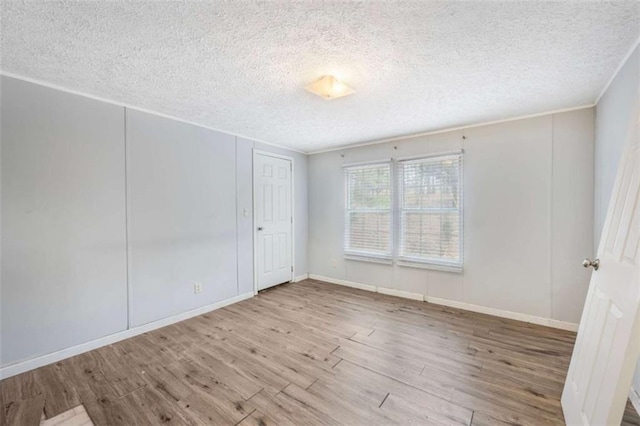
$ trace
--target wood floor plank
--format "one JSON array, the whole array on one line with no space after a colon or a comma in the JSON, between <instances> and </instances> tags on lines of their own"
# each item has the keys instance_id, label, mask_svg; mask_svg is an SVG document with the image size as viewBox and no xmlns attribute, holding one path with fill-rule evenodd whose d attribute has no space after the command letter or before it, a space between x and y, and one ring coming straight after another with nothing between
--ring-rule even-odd
<instances>
[{"instance_id":1,"label":"wood floor plank","mask_svg":"<svg viewBox=\"0 0 640 426\"><path fill-rule=\"evenodd\" d=\"M34 396L23 399L10 401L4 405L3 410L5 414L5 418L8 425L32 426L39 425L44 408L44 394Z\"/></svg>"},{"instance_id":2,"label":"wood floor plank","mask_svg":"<svg viewBox=\"0 0 640 426\"><path fill-rule=\"evenodd\" d=\"M245 399L248 399L262 389L262 387L242 374L231 365L217 358L208 352L206 349L198 347L185 352L185 359L192 362L222 383L227 387L232 389Z\"/></svg>"},{"instance_id":3,"label":"wood floor plank","mask_svg":"<svg viewBox=\"0 0 640 426\"><path fill-rule=\"evenodd\" d=\"M343 340L340 345L333 353L337 357L345 359L351 358L354 363L356 358L360 362L367 363L369 368L373 370L379 369L390 369L399 370L406 375L420 375L425 365L424 360L410 358L405 355L386 351L356 341L348 340Z\"/></svg>"},{"instance_id":4,"label":"wood floor plank","mask_svg":"<svg viewBox=\"0 0 640 426\"><path fill-rule=\"evenodd\" d=\"M328 316L317 311L302 308L292 309L277 303L277 299L264 297L261 301L273 309L284 314L293 314L296 319L300 322L308 324L313 324L318 328L328 331L338 336L346 338L358 332L365 334L369 331L370 326L361 326L350 323L348 319L341 319L337 317Z\"/></svg>"},{"instance_id":5,"label":"wood floor plank","mask_svg":"<svg viewBox=\"0 0 640 426\"><path fill-rule=\"evenodd\" d=\"M246 417L242 422L238 423L238 426L273 426L277 425L290 426L295 426L293 422L283 421L277 422L270 417L259 410L255 410L252 414Z\"/></svg>"},{"instance_id":6,"label":"wood floor plank","mask_svg":"<svg viewBox=\"0 0 640 426\"><path fill-rule=\"evenodd\" d=\"M139 424L134 413L122 402L114 389L102 374L99 368L99 364L93 351L84 354L61 361L60 364L73 384L80 399L93 423L97 425L126 425Z\"/></svg>"},{"instance_id":7,"label":"wood floor plank","mask_svg":"<svg viewBox=\"0 0 640 426\"><path fill-rule=\"evenodd\" d=\"M412 361L406 358L400 357L363 345L353 342L341 345L334 353L337 356L368 369L406 384L423 390L428 393L450 400L454 390L453 380L443 380L446 376L441 374L425 377L419 375L425 367L424 363Z\"/></svg>"},{"instance_id":8,"label":"wood floor plank","mask_svg":"<svg viewBox=\"0 0 640 426\"><path fill-rule=\"evenodd\" d=\"M482 363L482 370L496 374L509 375L513 377L520 377L525 380L536 383L543 383L551 387L557 388L564 386L564 377L566 370L559 371L555 368L550 368L543 365L538 365L516 358L495 354L490 357L483 356L483 354L476 353L475 358Z\"/></svg>"},{"instance_id":9,"label":"wood floor plank","mask_svg":"<svg viewBox=\"0 0 640 426\"><path fill-rule=\"evenodd\" d=\"M502 421L481 412L474 412L472 417L471 426L513 426L514 423Z\"/></svg>"},{"instance_id":10,"label":"wood floor plank","mask_svg":"<svg viewBox=\"0 0 640 426\"><path fill-rule=\"evenodd\" d=\"M32 398L42 394L44 391L41 383L36 376L35 371L30 371L19 375L2 380L2 391L5 404L8 404L9 402Z\"/></svg>"},{"instance_id":11,"label":"wood floor plank","mask_svg":"<svg viewBox=\"0 0 640 426\"><path fill-rule=\"evenodd\" d=\"M171 402L177 403L186 399L195 391L185 382L170 372L169 370L174 370L179 367L175 367L170 364L169 366L165 366L155 365L146 370L143 377L148 386L152 388ZM174 363L176 364L180 361L176 361Z\"/></svg>"},{"instance_id":12,"label":"wood floor plank","mask_svg":"<svg viewBox=\"0 0 640 426\"><path fill-rule=\"evenodd\" d=\"M184 383L193 391L191 394L181 399L181 401L195 410L198 407L210 407L206 410L215 414L204 413L208 417L213 416L226 423L236 424L250 414L255 408L239 394L216 379L216 377L201 369L196 365L186 360L180 360L167 367L167 370ZM200 400L205 402L199 405Z\"/></svg>"},{"instance_id":13,"label":"wood floor plank","mask_svg":"<svg viewBox=\"0 0 640 426\"><path fill-rule=\"evenodd\" d=\"M238 308L252 313L252 318L258 317L269 322L264 326L272 331L288 335L293 334L314 344L322 347L326 350L331 351L337 346L337 341L339 337L329 331L325 331L324 329L301 322L295 313L285 312L279 311L275 312L266 305L262 303L261 299L256 299L256 302L251 305L243 304Z\"/></svg>"},{"instance_id":14,"label":"wood floor plank","mask_svg":"<svg viewBox=\"0 0 640 426\"><path fill-rule=\"evenodd\" d=\"M181 425L190 424L195 425L195 422L191 422L181 415L178 407L170 403L157 392L151 388L147 387L143 387L134 391L123 397L120 402L129 408L129 412L135 414L135 419L134 424L162 425Z\"/></svg>"},{"instance_id":15,"label":"wood floor plank","mask_svg":"<svg viewBox=\"0 0 640 426\"><path fill-rule=\"evenodd\" d=\"M6 414L5 409L5 402L2 390L2 386L3 386L2 382L0 382L0 426L6 426L7 424Z\"/></svg>"},{"instance_id":16,"label":"wood floor plank","mask_svg":"<svg viewBox=\"0 0 640 426\"><path fill-rule=\"evenodd\" d=\"M123 396L136 390L145 385L144 381L141 374L136 369L141 367L137 363L132 363L131 360L117 350L112 344L98 349L94 353L99 368L105 378L111 385L119 396Z\"/></svg>"},{"instance_id":17,"label":"wood floor plank","mask_svg":"<svg viewBox=\"0 0 640 426\"><path fill-rule=\"evenodd\" d=\"M247 356L243 349L227 344L223 341L219 342L209 342L205 347L211 348L211 350L216 356L233 365L247 377L267 391L274 395L278 393L292 382L277 369L275 369L259 360L255 360Z\"/></svg>"},{"instance_id":18,"label":"wood floor plank","mask_svg":"<svg viewBox=\"0 0 640 426\"><path fill-rule=\"evenodd\" d=\"M184 418L188 419L188 423L198 425L235 425L241 422L249 416L254 410L247 410L248 404L238 405L236 412L231 414L222 409L210 395L193 393L187 400L181 401L179 403Z\"/></svg>"},{"instance_id":19,"label":"wood floor plank","mask_svg":"<svg viewBox=\"0 0 640 426\"><path fill-rule=\"evenodd\" d=\"M147 337L158 346L165 346L176 354L180 355L184 352L190 349L199 343L198 337L188 333L182 333L179 328L174 324L146 333Z\"/></svg>"},{"instance_id":20,"label":"wood floor plank","mask_svg":"<svg viewBox=\"0 0 640 426\"><path fill-rule=\"evenodd\" d=\"M480 372L482 368L482 362L474 358L475 352L466 348L458 351L451 348L438 346L438 343L433 341L428 344L417 342L410 338L405 338L388 333L377 331L368 336L356 334L349 339L367 346L379 349L385 352L394 354L414 360L419 360L424 364L428 364L433 368L439 368L445 371L459 371L469 375L472 372Z\"/></svg>"},{"instance_id":21,"label":"wood floor plank","mask_svg":"<svg viewBox=\"0 0 640 426\"><path fill-rule=\"evenodd\" d=\"M95 425L199 424L247 425L382 425L403 424L472 425L562 425L563 421L560 398L576 333L310 280L282 285L260 293L257 297L107 346L0 382L0 425L37 424L44 409L48 417L80 402ZM640 426L637 414L628 406L622 425Z\"/></svg>"},{"instance_id":22,"label":"wood floor plank","mask_svg":"<svg viewBox=\"0 0 640 426\"><path fill-rule=\"evenodd\" d=\"M559 381L557 377L546 377L530 372L526 369L519 370L514 374L515 369L511 366L499 365L495 363L485 362L481 371L474 373L474 377L487 382L500 384L510 388L524 389L530 392L534 392L541 395L545 395L553 399L557 399L561 394L565 383Z\"/></svg>"},{"instance_id":23,"label":"wood floor plank","mask_svg":"<svg viewBox=\"0 0 640 426\"><path fill-rule=\"evenodd\" d=\"M565 376L568 367L569 360L563 359L568 357L565 355L553 354L543 350L537 350L526 347L520 347L516 345L503 343L498 340L489 340L485 338L477 337L471 337L469 344L469 348L477 351L476 358L482 358L493 359L497 356L501 356L508 359L512 359L530 363L531 365L543 367Z\"/></svg>"},{"instance_id":24,"label":"wood floor plank","mask_svg":"<svg viewBox=\"0 0 640 426\"><path fill-rule=\"evenodd\" d=\"M362 389L382 397L380 402L386 401L390 394L417 407L421 407L423 411L417 418L427 415L431 419L437 419L442 424L463 424L468 425L471 417L471 410L452 404L445 398L427 393L412 386L351 363L347 361L343 361L335 367L337 377L341 383L348 383L354 387ZM401 416L388 408L390 416L399 421L405 421L407 417ZM411 417L416 421L415 412Z\"/></svg>"},{"instance_id":25,"label":"wood floor plank","mask_svg":"<svg viewBox=\"0 0 640 426\"><path fill-rule=\"evenodd\" d=\"M340 360L329 353L339 345L333 344L328 350L315 344L299 338L294 334L283 334L275 332L269 329L262 329L264 323L259 326L255 326L255 318L249 317L243 313L239 313L229 309L227 312L236 326L244 326L241 332L235 328L231 331L259 347L276 347L280 348L279 352L283 352L292 359L298 360L302 364L299 369L305 369L312 368L310 364L323 369L328 370ZM314 374L313 370L308 373Z\"/></svg>"},{"instance_id":26,"label":"wood floor plank","mask_svg":"<svg viewBox=\"0 0 640 426\"><path fill-rule=\"evenodd\" d=\"M389 419L385 419L376 408L370 406L367 398L360 394L351 394L352 401L346 400L339 397L345 393L341 393L337 395L332 393L331 389L320 385L313 391L303 389L292 383L277 396L280 398L287 397L299 402L312 409L316 412L323 413L332 418L335 423L340 424L390 424Z\"/></svg>"},{"instance_id":27,"label":"wood floor plank","mask_svg":"<svg viewBox=\"0 0 640 426\"><path fill-rule=\"evenodd\" d=\"M116 345L112 345L116 351L135 367L138 372L143 371L145 367L151 364L155 364L164 365L172 362L178 359L179 355L174 352L167 346L157 345L144 334L134 338L125 340L120 342Z\"/></svg>"},{"instance_id":28,"label":"wood floor plank","mask_svg":"<svg viewBox=\"0 0 640 426\"><path fill-rule=\"evenodd\" d=\"M35 375L36 379L41 385L45 399L44 410L46 418L54 417L75 407L81 404L74 386L70 382L60 363L55 363L35 370Z\"/></svg>"},{"instance_id":29,"label":"wood floor plank","mask_svg":"<svg viewBox=\"0 0 640 426\"><path fill-rule=\"evenodd\" d=\"M410 425L437 425L466 426L470 424L472 412L469 410L466 415L456 417L443 415L438 409L438 407L428 406L424 404L417 404L414 402L408 401L403 398L393 394L389 394L380 408L382 412L394 419L397 424Z\"/></svg>"},{"instance_id":30,"label":"wood floor plank","mask_svg":"<svg viewBox=\"0 0 640 426\"><path fill-rule=\"evenodd\" d=\"M378 396L383 396L382 400L389 394L393 394L413 403L420 406L431 407L434 416L447 419L452 419L456 422L470 418L471 411L465 408L453 404L448 401L449 394L443 394L438 396L423 391L418 388L392 378L377 373L347 361L344 360L335 367L336 375L336 379L343 383L347 383L354 387L362 389Z\"/></svg>"},{"instance_id":31,"label":"wood floor plank","mask_svg":"<svg viewBox=\"0 0 640 426\"><path fill-rule=\"evenodd\" d=\"M282 316L274 316L269 310L256 307L250 310L239 306L236 311L229 309L232 312L238 312L245 320L254 323L256 329L266 334L278 336L284 339L297 339L312 351L325 351L330 352L338 346L337 340L326 333L319 333L316 328L308 327L298 322L290 321L286 321ZM261 318L260 323L255 324L256 315ZM301 328L305 329L301 333Z\"/></svg>"},{"instance_id":32,"label":"wood floor plank","mask_svg":"<svg viewBox=\"0 0 640 426\"><path fill-rule=\"evenodd\" d=\"M237 352L245 361L257 363L266 369L306 389L318 377L314 374L319 373L318 368L315 369L310 366L306 365L304 359L300 360L295 358L291 353L287 353L279 348L260 345L237 335L233 337L217 343L223 347L232 346L237 350Z\"/></svg>"},{"instance_id":33,"label":"wood floor plank","mask_svg":"<svg viewBox=\"0 0 640 426\"><path fill-rule=\"evenodd\" d=\"M476 412L481 412L506 423L536 426L537 425L564 425L564 421L561 412L555 411L550 412L530 404L522 402L514 396L509 396L508 392L497 395L492 393L488 390L473 389L471 393L458 390L455 391L451 402L457 405L467 408Z\"/></svg>"},{"instance_id":34,"label":"wood floor plank","mask_svg":"<svg viewBox=\"0 0 640 426\"><path fill-rule=\"evenodd\" d=\"M316 409L293 397L281 393L275 396L262 391L252 397L251 400L260 412L267 413L275 424L282 425L339 425L341 424L327 414Z\"/></svg>"},{"instance_id":35,"label":"wood floor plank","mask_svg":"<svg viewBox=\"0 0 640 426\"><path fill-rule=\"evenodd\" d=\"M627 404L625 408L625 413L622 421L620 426L640 426L640 417L634 407L631 403L631 401L627 401Z\"/></svg>"}]
</instances>

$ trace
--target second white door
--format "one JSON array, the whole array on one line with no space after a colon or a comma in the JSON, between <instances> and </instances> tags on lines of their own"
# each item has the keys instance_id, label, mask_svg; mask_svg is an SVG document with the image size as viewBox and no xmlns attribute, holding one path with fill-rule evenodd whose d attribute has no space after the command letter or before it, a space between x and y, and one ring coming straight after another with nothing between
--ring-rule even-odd
<instances>
[{"instance_id":1,"label":"second white door","mask_svg":"<svg viewBox=\"0 0 640 426\"><path fill-rule=\"evenodd\" d=\"M293 269L292 256L292 227L293 223L292 208L292 160L261 153L254 153L254 163L255 219L257 283L258 290L262 290L278 284L291 281Z\"/></svg>"}]
</instances>

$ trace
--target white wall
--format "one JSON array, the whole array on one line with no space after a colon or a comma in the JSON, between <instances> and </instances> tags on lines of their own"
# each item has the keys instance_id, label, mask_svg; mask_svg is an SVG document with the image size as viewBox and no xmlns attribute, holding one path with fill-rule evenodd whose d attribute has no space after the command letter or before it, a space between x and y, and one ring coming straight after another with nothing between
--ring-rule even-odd
<instances>
[{"instance_id":1,"label":"white wall","mask_svg":"<svg viewBox=\"0 0 640 426\"><path fill-rule=\"evenodd\" d=\"M2 245L0 300L0 361L5 364L75 345L123 330L127 325L126 251L125 228L125 184L123 108L2 77L1 184L2 211L1 220Z\"/></svg>"},{"instance_id":2,"label":"white wall","mask_svg":"<svg viewBox=\"0 0 640 426\"><path fill-rule=\"evenodd\" d=\"M309 269L311 274L414 293L490 308L572 323L579 322L590 275L580 264L585 255L593 252L593 191L594 111L588 108L574 111L361 147L318 154L309 156ZM464 148L464 270L462 274L345 260L343 256L343 164L364 161L450 151Z\"/></svg>"},{"instance_id":3,"label":"white wall","mask_svg":"<svg viewBox=\"0 0 640 426\"><path fill-rule=\"evenodd\" d=\"M129 269L131 326L137 326L230 298L238 295L237 277L236 192L234 182L236 174L235 136L225 134L133 110L126 110L127 152L127 189ZM202 283L202 293L194 294L194 283Z\"/></svg>"},{"instance_id":4,"label":"white wall","mask_svg":"<svg viewBox=\"0 0 640 426\"><path fill-rule=\"evenodd\" d=\"M1 202L0 365L4 368L31 359L69 348L152 322L253 292L252 155L253 147L294 157L296 275L307 275L307 156L208 129L2 76L1 117L2 121L0 198ZM196 296L192 287L195 282L203 283L203 291Z\"/></svg>"},{"instance_id":5,"label":"white wall","mask_svg":"<svg viewBox=\"0 0 640 426\"><path fill-rule=\"evenodd\" d=\"M596 125L595 202L594 207L596 220L594 234L595 234L596 248L599 242L621 155L629 131L633 128L638 112L638 104L640 100L640 47L637 46L634 51L627 60L603 95L596 106ZM636 391L640 391L640 359L634 377L633 386Z\"/></svg>"},{"instance_id":6,"label":"white wall","mask_svg":"<svg viewBox=\"0 0 640 426\"><path fill-rule=\"evenodd\" d=\"M594 226L595 246L598 247L617 171L620 158L630 127L634 122L640 87L640 45L635 50L618 73L601 98L596 106L595 169L595 221Z\"/></svg>"}]
</instances>

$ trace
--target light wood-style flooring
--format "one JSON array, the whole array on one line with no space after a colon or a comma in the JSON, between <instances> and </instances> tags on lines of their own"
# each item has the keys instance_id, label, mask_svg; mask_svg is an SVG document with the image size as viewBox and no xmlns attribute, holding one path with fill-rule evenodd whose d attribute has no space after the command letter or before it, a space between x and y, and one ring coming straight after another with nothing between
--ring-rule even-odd
<instances>
[{"instance_id":1,"label":"light wood-style flooring","mask_svg":"<svg viewBox=\"0 0 640 426\"><path fill-rule=\"evenodd\" d=\"M94 426L83 405L79 405L79 406L47 419L43 412L39 426Z\"/></svg>"},{"instance_id":2,"label":"light wood-style flooring","mask_svg":"<svg viewBox=\"0 0 640 426\"><path fill-rule=\"evenodd\" d=\"M282 285L261 293L257 297L2 381L0 424L38 425L43 411L48 419L82 404L95 425L179 424L264 425L380 425L393 424L476 425L564 425L559 401L575 337L574 333L308 280L299 283ZM640 425L637 415L628 405L624 425Z\"/></svg>"}]
</instances>

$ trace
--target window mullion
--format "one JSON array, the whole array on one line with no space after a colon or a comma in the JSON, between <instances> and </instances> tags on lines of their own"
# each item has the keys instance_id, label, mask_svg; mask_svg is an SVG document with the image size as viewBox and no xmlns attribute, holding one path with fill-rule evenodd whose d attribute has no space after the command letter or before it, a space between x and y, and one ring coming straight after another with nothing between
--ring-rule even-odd
<instances>
[{"instance_id":1,"label":"window mullion","mask_svg":"<svg viewBox=\"0 0 640 426\"><path fill-rule=\"evenodd\" d=\"M402 189L400 184L401 180L401 167L395 160L392 164L392 211L391 217L392 231L392 244L391 251L394 262L399 257L399 251L401 234L400 229L400 205L403 195Z\"/></svg>"}]
</instances>

